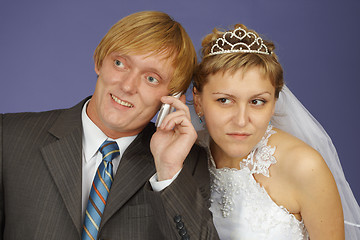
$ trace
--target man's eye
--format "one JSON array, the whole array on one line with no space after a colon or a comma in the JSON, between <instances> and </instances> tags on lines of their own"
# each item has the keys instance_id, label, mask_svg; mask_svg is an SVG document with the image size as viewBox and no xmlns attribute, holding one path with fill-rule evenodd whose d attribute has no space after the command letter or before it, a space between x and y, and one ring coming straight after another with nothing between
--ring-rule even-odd
<instances>
[{"instance_id":1,"label":"man's eye","mask_svg":"<svg viewBox=\"0 0 360 240\"><path fill-rule=\"evenodd\" d=\"M114 62L114 64L118 67L124 67L124 65L120 60L116 59Z\"/></svg>"},{"instance_id":2,"label":"man's eye","mask_svg":"<svg viewBox=\"0 0 360 240\"><path fill-rule=\"evenodd\" d=\"M154 84L158 84L159 82L157 79L151 76L148 76L147 78L148 82Z\"/></svg>"}]
</instances>

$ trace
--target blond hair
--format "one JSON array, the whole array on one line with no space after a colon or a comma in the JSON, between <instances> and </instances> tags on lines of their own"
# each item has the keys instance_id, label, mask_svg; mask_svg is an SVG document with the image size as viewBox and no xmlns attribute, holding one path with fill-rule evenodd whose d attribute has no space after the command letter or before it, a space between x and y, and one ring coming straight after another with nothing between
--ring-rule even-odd
<instances>
[{"instance_id":1,"label":"blond hair","mask_svg":"<svg viewBox=\"0 0 360 240\"><path fill-rule=\"evenodd\" d=\"M277 99L284 84L283 75L283 70L274 51L275 47L273 43L267 40L263 40L270 53L269 55L253 53L244 53L240 52L219 54L217 55L209 55L212 47L215 43L217 39L223 36L224 32L215 28L212 33L209 34L203 39L201 52L202 60L198 66L194 76L194 87L200 92L202 91L203 87L207 82L207 76L222 71L224 72L228 70L234 72L241 69L245 72L252 67L258 66L264 75L268 77L275 88L275 96ZM240 27L248 32L251 32L259 36L255 31L246 29L248 28L242 24L235 24L234 29ZM241 40L248 45L251 43L245 38ZM233 41L239 41L238 39L234 38Z\"/></svg>"},{"instance_id":2,"label":"blond hair","mask_svg":"<svg viewBox=\"0 0 360 240\"><path fill-rule=\"evenodd\" d=\"M172 78L168 86L170 93L186 91L191 81L197 62L196 53L194 47L190 38L181 24L173 20L170 16L165 13L156 11L145 11L132 14L125 17L112 26L108 32L103 38L97 47L94 54L94 60L97 67L100 68L106 56L113 52L120 52L123 54L165 54L165 58L172 58L172 64L175 70Z\"/></svg>"}]
</instances>

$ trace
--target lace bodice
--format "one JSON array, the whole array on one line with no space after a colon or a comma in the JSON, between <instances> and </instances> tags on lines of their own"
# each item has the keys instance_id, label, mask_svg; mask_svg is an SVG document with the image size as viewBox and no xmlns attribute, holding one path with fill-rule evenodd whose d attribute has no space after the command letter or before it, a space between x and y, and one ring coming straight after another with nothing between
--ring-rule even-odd
<instances>
[{"instance_id":1,"label":"lace bodice","mask_svg":"<svg viewBox=\"0 0 360 240\"><path fill-rule=\"evenodd\" d=\"M286 208L277 205L270 197L264 188L254 179L253 174L256 173L269 177L269 167L277 162L273 155L275 151L275 147L271 147L267 145L268 140L271 135L275 133L270 124L264 136L247 158L243 160L240 166L240 170L227 168L216 169L215 164L212 158L209 149L209 167L211 178L211 210L213 214L215 225L222 240L234 239L289 240L287 239L298 240L308 239L308 235L303 222L296 219L294 215L290 214ZM200 144L208 146L208 137L200 141Z\"/></svg>"}]
</instances>

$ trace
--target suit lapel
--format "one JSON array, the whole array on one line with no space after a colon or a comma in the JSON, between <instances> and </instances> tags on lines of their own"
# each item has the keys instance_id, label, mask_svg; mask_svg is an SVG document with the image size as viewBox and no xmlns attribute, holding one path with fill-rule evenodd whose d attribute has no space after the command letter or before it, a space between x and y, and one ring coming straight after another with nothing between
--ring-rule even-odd
<instances>
[{"instance_id":1,"label":"suit lapel","mask_svg":"<svg viewBox=\"0 0 360 240\"><path fill-rule=\"evenodd\" d=\"M64 110L49 132L58 138L58 140L43 147L41 151L44 159L63 200L71 218L78 231L80 237L82 224L81 219L82 219L81 214L82 205L81 201L82 187L81 183L82 181L82 133L81 110L83 105L87 99L70 109Z\"/></svg>"},{"instance_id":2,"label":"suit lapel","mask_svg":"<svg viewBox=\"0 0 360 240\"><path fill-rule=\"evenodd\" d=\"M150 140L153 132L153 128L150 123L127 149L122 158L113 183L110 192L102 219L100 229L107 221L113 215L141 188L145 185L145 184L155 172L155 168L152 155L150 149Z\"/></svg>"},{"instance_id":3,"label":"suit lapel","mask_svg":"<svg viewBox=\"0 0 360 240\"><path fill-rule=\"evenodd\" d=\"M58 140L43 147L41 151L45 162L61 195L66 207L73 222L77 229L80 237L82 226L82 203L81 199L82 189L82 132L81 111L84 104L88 99L86 99L73 108L65 110L59 117L49 132L59 139ZM113 182L101 224L100 228L146 183L155 172L155 168L152 155L150 149L150 140L155 128L151 122L138 136L127 149L122 158Z\"/></svg>"}]
</instances>

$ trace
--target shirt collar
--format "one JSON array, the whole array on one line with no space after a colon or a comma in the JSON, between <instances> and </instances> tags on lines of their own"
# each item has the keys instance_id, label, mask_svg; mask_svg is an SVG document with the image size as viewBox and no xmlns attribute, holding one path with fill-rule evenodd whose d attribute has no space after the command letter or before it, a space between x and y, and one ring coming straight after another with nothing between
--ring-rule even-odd
<instances>
[{"instance_id":1,"label":"shirt collar","mask_svg":"<svg viewBox=\"0 0 360 240\"><path fill-rule=\"evenodd\" d=\"M85 158L86 163L97 153L98 149L105 140L112 140L116 141L119 147L121 157L127 148L136 137L137 135L115 139L111 139L104 134L87 115L86 111L88 104L91 99L84 104L82 111L83 138L83 151Z\"/></svg>"},{"instance_id":2,"label":"shirt collar","mask_svg":"<svg viewBox=\"0 0 360 240\"><path fill-rule=\"evenodd\" d=\"M83 150L85 158L85 161L88 162L96 153L101 145L107 138L107 137L91 120L88 116L86 112L87 107L90 100L88 100L84 105L82 110L82 114L83 136Z\"/></svg>"}]
</instances>

